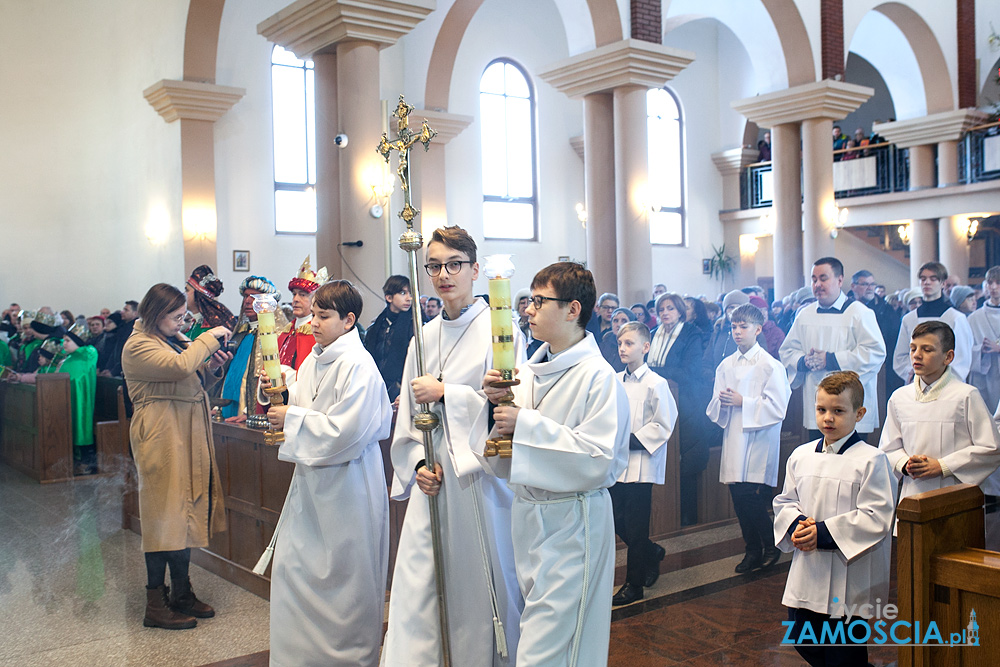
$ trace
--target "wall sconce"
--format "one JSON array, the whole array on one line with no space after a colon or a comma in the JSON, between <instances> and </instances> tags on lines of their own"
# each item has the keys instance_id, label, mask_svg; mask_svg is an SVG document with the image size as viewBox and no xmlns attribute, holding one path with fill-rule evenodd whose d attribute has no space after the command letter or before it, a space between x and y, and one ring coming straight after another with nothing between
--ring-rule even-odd
<instances>
[{"instance_id":1,"label":"wall sconce","mask_svg":"<svg viewBox=\"0 0 1000 667\"><path fill-rule=\"evenodd\" d=\"M835 205L832 205L832 216L834 220L834 226L831 230L830 233L831 238L836 239L839 235L839 230L845 227L849 212L849 208L840 208Z\"/></svg>"},{"instance_id":2,"label":"wall sconce","mask_svg":"<svg viewBox=\"0 0 1000 667\"><path fill-rule=\"evenodd\" d=\"M370 209L369 214L374 218L380 218L385 210L389 205L390 198L394 191L394 182L392 174L390 174L387 165L382 165L381 169L373 169L370 173L370 186L372 191L372 195L375 202Z\"/></svg>"},{"instance_id":3,"label":"wall sconce","mask_svg":"<svg viewBox=\"0 0 1000 667\"><path fill-rule=\"evenodd\" d=\"M967 220L966 236L969 243L971 243L978 231L979 226L981 218L976 217L972 217Z\"/></svg>"},{"instance_id":4,"label":"wall sconce","mask_svg":"<svg viewBox=\"0 0 1000 667\"><path fill-rule=\"evenodd\" d=\"M739 244L740 254L744 256L754 256L757 252L759 248L759 240L754 234L742 234L739 238Z\"/></svg>"},{"instance_id":5,"label":"wall sconce","mask_svg":"<svg viewBox=\"0 0 1000 667\"><path fill-rule=\"evenodd\" d=\"M586 225L588 218L588 213L583 203L577 203L575 207L575 211L578 219L582 226L582 227L586 229Z\"/></svg>"},{"instance_id":6,"label":"wall sconce","mask_svg":"<svg viewBox=\"0 0 1000 667\"><path fill-rule=\"evenodd\" d=\"M183 210L183 229L187 240L209 241L214 240L217 227L214 207L200 206L195 205Z\"/></svg>"},{"instance_id":7,"label":"wall sconce","mask_svg":"<svg viewBox=\"0 0 1000 667\"><path fill-rule=\"evenodd\" d=\"M911 238L911 223L906 223L908 224L899 225L897 232L901 242L907 246L910 244Z\"/></svg>"},{"instance_id":8,"label":"wall sconce","mask_svg":"<svg viewBox=\"0 0 1000 667\"><path fill-rule=\"evenodd\" d=\"M150 244L155 245L160 245L164 243L168 237L170 222L169 214L164 206L154 206L150 211L148 219L144 228L145 235Z\"/></svg>"}]
</instances>

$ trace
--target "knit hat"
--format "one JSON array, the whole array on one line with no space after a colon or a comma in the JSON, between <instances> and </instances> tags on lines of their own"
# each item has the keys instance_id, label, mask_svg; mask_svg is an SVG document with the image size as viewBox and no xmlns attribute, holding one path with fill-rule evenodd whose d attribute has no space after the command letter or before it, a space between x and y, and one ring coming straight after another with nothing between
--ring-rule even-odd
<instances>
[{"instance_id":1,"label":"knit hat","mask_svg":"<svg viewBox=\"0 0 1000 667\"><path fill-rule=\"evenodd\" d=\"M724 296L722 307L724 312L732 305L742 305L750 302L750 299L748 295L739 290L733 290Z\"/></svg>"},{"instance_id":2,"label":"knit hat","mask_svg":"<svg viewBox=\"0 0 1000 667\"><path fill-rule=\"evenodd\" d=\"M768 306L765 300L758 296L754 295L749 298L749 303L754 306L761 309L767 309Z\"/></svg>"},{"instance_id":3,"label":"knit hat","mask_svg":"<svg viewBox=\"0 0 1000 667\"><path fill-rule=\"evenodd\" d=\"M916 298L922 298L923 294L920 288L913 288L906 292L903 302L908 306L911 301Z\"/></svg>"},{"instance_id":4,"label":"knit hat","mask_svg":"<svg viewBox=\"0 0 1000 667\"><path fill-rule=\"evenodd\" d=\"M963 285L958 285L953 287L950 293L950 299L953 306L957 309L966 299L974 294L974 290L970 287Z\"/></svg>"}]
</instances>

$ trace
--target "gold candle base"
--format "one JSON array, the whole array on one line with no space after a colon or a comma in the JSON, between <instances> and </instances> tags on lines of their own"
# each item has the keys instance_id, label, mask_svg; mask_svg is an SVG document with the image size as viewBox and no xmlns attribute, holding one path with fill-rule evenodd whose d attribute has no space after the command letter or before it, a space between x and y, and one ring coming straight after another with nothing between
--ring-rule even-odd
<instances>
[{"instance_id":1,"label":"gold candle base","mask_svg":"<svg viewBox=\"0 0 1000 667\"><path fill-rule=\"evenodd\" d=\"M284 405L283 392L286 391L286 386L282 386L263 389L264 393L269 397L271 406L279 406ZM270 428L263 433L265 445L272 446L280 446L284 441L284 434L282 430L273 430Z\"/></svg>"},{"instance_id":2,"label":"gold candle base","mask_svg":"<svg viewBox=\"0 0 1000 667\"><path fill-rule=\"evenodd\" d=\"M489 457L498 456L502 458L512 458L512 439L508 436L499 436L501 437L488 439L483 453L484 457ZM508 388L507 392L500 400L499 406L504 407L508 407L514 405L514 396L509 388L521 384L519 380L513 378L513 371L501 371L505 379L492 383L496 387L504 387ZM509 374L510 379L507 379Z\"/></svg>"}]
</instances>

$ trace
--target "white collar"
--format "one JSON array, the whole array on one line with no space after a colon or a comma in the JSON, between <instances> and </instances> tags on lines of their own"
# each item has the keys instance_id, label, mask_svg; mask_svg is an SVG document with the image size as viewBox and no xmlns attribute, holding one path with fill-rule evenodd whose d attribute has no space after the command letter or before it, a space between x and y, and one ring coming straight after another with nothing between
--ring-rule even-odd
<instances>
[{"instance_id":1,"label":"white collar","mask_svg":"<svg viewBox=\"0 0 1000 667\"><path fill-rule=\"evenodd\" d=\"M358 346L363 347L357 327L354 327L352 330L345 333L332 343L324 348L318 344L314 345L311 353L315 358L317 364L329 364L334 362L341 356L350 353L357 353Z\"/></svg>"},{"instance_id":2,"label":"white collar","mask_svg":"<svg viewBox=\"0 0 1000 667\"><path fill-rule=\"evenodd\" d=\"M831 443L828 448L824 437L823 442L823 453L833 453L835 454L839 452L841 448L854 433L854 430L852 432L840 439Z\"/></svg>"},{"instance_id":3,"label":"white collar","mask_svg":"<svg viewBox=\"0 0 1000 667\"><path fill-rule=\"evenodd\" d=\"M644 362L634 373L630 373L627 369L623 372L623 381L632 381L639 382L649 370L648 364Z\"/></svg>"},{"instance_id":4,"label":"white collar","mask_svg":"<svg viewBox=\"0 0 1000 667\"><path fill-rule=\"evenodd\" d=\"M842 311L847 300L847 297L842 290L837 299L829 306L823 306L817 301L815 302L818 308L834 308Z\"/></svg>"},{"instance_id":5,"label":"white collar","mask_svg":"<svg viewBox=\"0 0 1000 667\"><path fill-rule=\"evenodd\" d=\"M737 347L737 359L745 359L749 361L754 361L762 350L759 343L755 342L753 346L745 353L740 353Z\"/></svg>"},{"instance_id":6,"label":"white collar","mask_svg":"<svg viewBox=\"0 0 1000 667\"><path fill-rule=\"evenodd\" d=\"M595 338L591 332L586 332L585 338L559 353L553 359L547 359L548 353L548 342L544 343L535 356L543 361L526 364L536 377L563 372L589 356L601 356Z\"/></svg>"}]
</instances>

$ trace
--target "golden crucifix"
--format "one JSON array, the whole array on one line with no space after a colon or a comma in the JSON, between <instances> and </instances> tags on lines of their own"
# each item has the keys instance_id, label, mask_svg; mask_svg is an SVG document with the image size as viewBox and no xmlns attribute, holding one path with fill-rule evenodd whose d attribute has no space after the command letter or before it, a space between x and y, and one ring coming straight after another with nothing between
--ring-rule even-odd
<instances>
[{"instance_id":1,"label":"golden crucifix","mask_svg":"<svg viewBox=\"0 0 1000 667\"><path fill-rule=\"evenodd\" d=\"M414 107L405 103L404 96L400 94L398 104L393 114L397 119L397 138L391 142L384 132L376 149L388 164L392 151L399 152L399 164L397 170L404 196L404 206L399 215L406 223L407 229L399 238L399 247L407 252L411 294L415 303L419 303L417 264L417 252L423 248L422 234L413 228L413 221L420 212L412 206L411 200L409 162L409 151L416 142L422 143L426 151L432 138L437 134L424 119L419 133L412 133L408 126L408 118ZM450 646L440 515L437 496L427 496L433 552L441 645L442 667L451 667ZM428 404L420 404L419 409L412 417L413 424L422 434L425 463L429 470L434 470L436 461L432 433L440 424L439 417ZM423 329L419 308L411 308L414 333L414 351L418 377L425 374Z\"/></svg>"},{"instance_id":2,"label":"golden crucifix","mask_svg":"<svg viewBox=\"0 0 1000 667\"><path fill-rule=\"evenodd\" d=\"M397 117L397 138L391 142L384 132L377 150L388 163L393 149L399 153L399 164L397 170L404 196L404 206L399 215L407 224L408 229L412 227L412 222L420 212L411 205L410 179L408 154L411 147L418 142L423 144L425 151L429 149L430 140L438 133L429 127L427 120L423 120L419 133L413 133L408 126L408 118L414 107L406 103L402 94L392 117Z\"/></svg>"}]
</instances>

